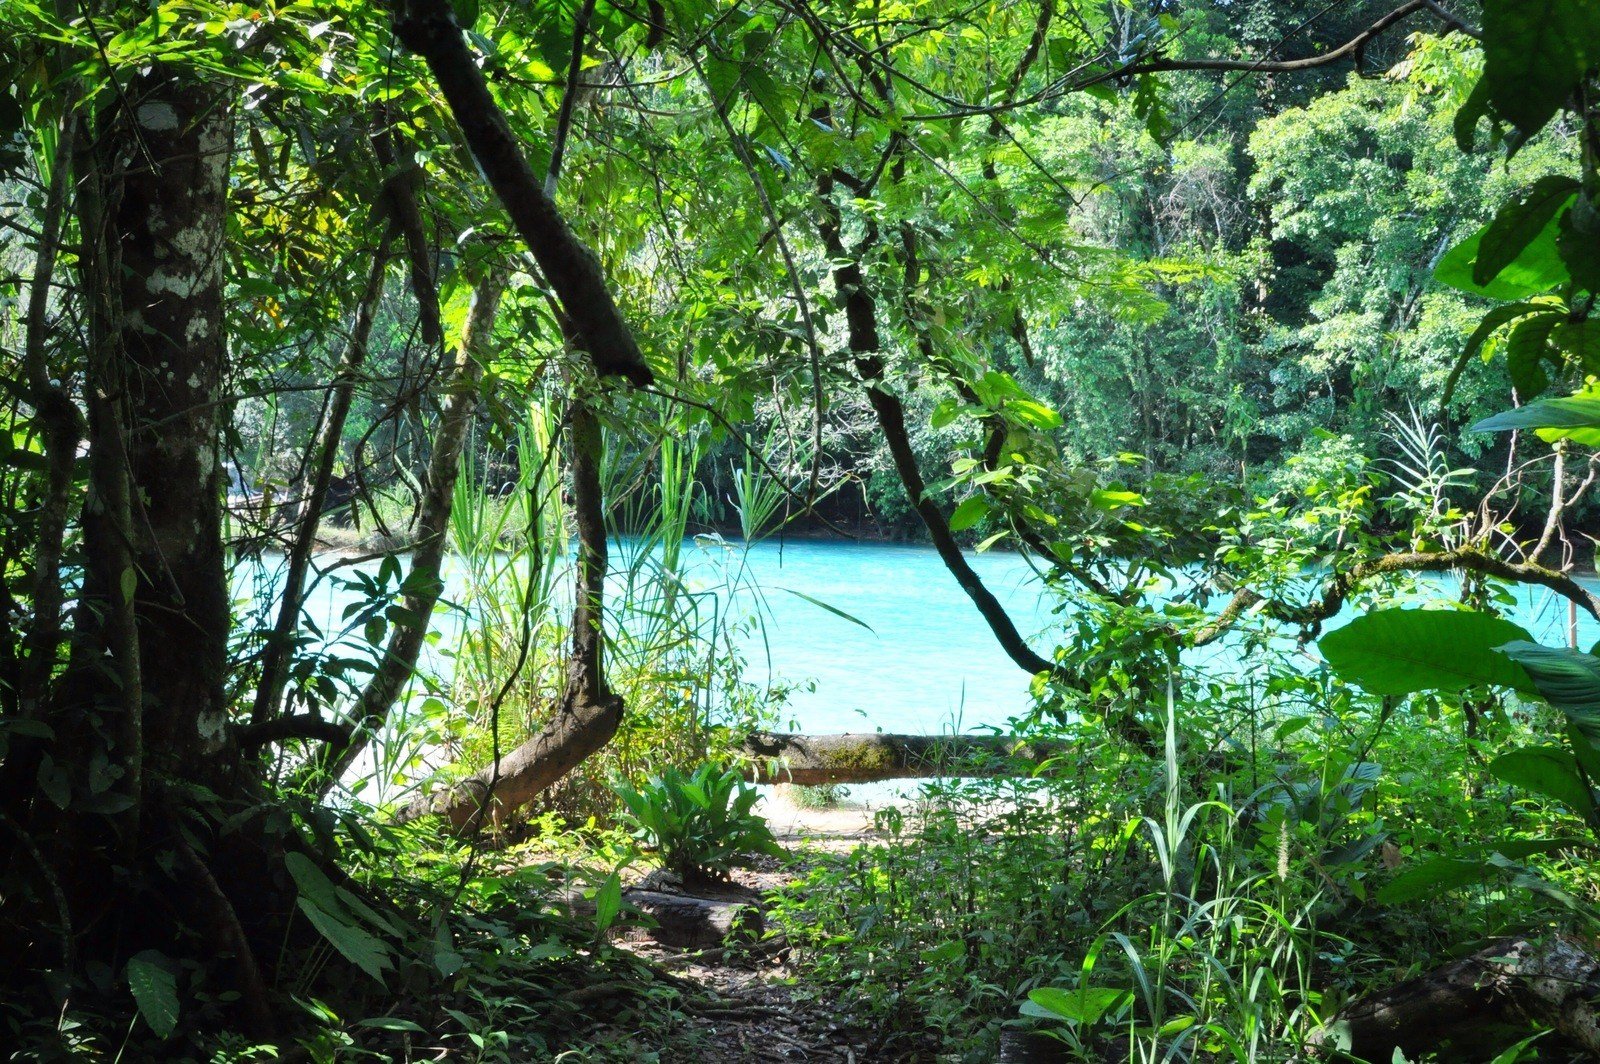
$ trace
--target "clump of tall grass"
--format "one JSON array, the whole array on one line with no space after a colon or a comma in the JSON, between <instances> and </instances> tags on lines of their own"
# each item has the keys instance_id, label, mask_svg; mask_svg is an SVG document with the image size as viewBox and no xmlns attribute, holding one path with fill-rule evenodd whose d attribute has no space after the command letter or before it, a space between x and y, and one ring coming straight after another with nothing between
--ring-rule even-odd
<instances>
[{"instance_id":1,"label":"clump of tall grass","mask_svg":"<svg viewBox=\"0 0 1600 1064\"><path fill-rule=\"evenodd\" d=\"M1127 821L1130 844L1142 839L1160 870L1154 888L1124 903L1089 945L1072 985L1035 987L1023 1009L1085 1060L1102 1060L1113 1047L1117 1058L1151 1063L1200 1059L1251 1064L1300 1058L1306 1036L1315 1026L1314 995L1308 993L1317 938L1313 917L1316 895L1296 888L1286 851L1273 870L1254 869L1253 849L1240 839L1238 812L1223 783L1212 798L1188 802L1178 752L1176 708L1169 705L1160 811Z\"/></svg>"},{"instance_id":2,"label":"clump of tall grass","mask_svg":"<svg viewBox=\"0 0 1600 1064\"><path fill-rule=\"evenodd\" d=\"M667 437L647 448L630 450L612 440L602 472L612 544L607 593L606 657L609 681L628 706L619 731L609 744L540 798L537 811L556 813L572 821L611 821L619 809L611 782L618 777L637 782L670 766L686 769L726 757L747 727L767 720L778 691L745 683L741 633L760 621L759 595L751 585L743 551L715 537L700 541L689 538L693 516L704 504L697 474L705 452L699 440ZM518 479L499 497L485 492L475 474L459 477L450 530L460 570L457 597L464 624L454 652L452 699L469 722L452 749L460 770L478 768L539 732L564 683L573 558L558 461L552 457L559 427L553 414L536 408L518 441ZM774 493L752 478L743 494L753 503ZM752 532L771 520L771 508L750 517Z\"/></svg>"}]
</instances>

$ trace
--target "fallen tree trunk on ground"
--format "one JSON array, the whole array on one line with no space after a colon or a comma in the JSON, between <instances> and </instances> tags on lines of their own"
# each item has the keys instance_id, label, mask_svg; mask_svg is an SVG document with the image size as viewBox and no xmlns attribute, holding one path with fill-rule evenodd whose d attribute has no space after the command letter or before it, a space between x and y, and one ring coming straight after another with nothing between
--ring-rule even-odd
<instances>
[{"instance_id":1,"label":"fallen tree trunk on ground","mask_svg":"<svg viewBox=\"0 0 1600 1064\"><path fill-rule=\"evenodd\" d=\"M1026 740L1004 735L922 735L875 733L818 735L753 732L741 746L746 781L763 784L857 784L899 779L1030 776L1048 761L1069 755L1076 749L1066 741ZM456 831L475 831L488 808L509 814L560 779L612 737L621 719L621 700L610 698L582 700L563 706L546 730L503 757L497 772L492 765L440 792L420 797L397 815L402 822L440 813Z\"/></svg>"},{"instance_id":2,"label":"fallen tree trunk on ground","mask_svg":"<svg viewBox=\"0 0 1600 1064\"><path fill-rule=\"evenodd\" d=\"M1317 1037L1317 1042L1335 1060L1341 1053L1372 1061L1388 1061L1397 1049L1410 1056L1449 1047L1457 1060L1487 1060L1541 1024L1589 1054L1600 1057L1600 961L1575 942L1555 936L1543 939L1506 939L1445 966L1349 1004Z\"/></svg>"},{"instance_id":3,"label":"fallen tree trunk on ground","mask_svg":"<svg viewBox=\"0 0 1600 1064\"><path fill-rule=\"evenodd\" d=\"M711 885L707 889L710 896L683 893L669 882L662 884L659 873L654 873L637 886L627 887L622 895L625 906L616 918L619 925L637 925L642 920L649 923L644 932L661 944L687 950L716 948L730 942L748 944L758 941L766 928L764 914L758 893L727 885ZM598 910L594 898L571 895L565 902L574 917L593 918Z\"/></svg>"},{"instance_id":4,"label":"fallen tree trunk on ground","mask_svg":"<svg viewBox=\"0 0 1600 1064\"><path fill-rule=\"evenodd\" d=\"M754 733L745 740L741 752L749 761L744 777L754 783L815 785L953 776L966 777L1023 776L1032 775L1044 762L1070 754L1074 747L1065 741L1025 740L1003 735L920 735L875 733L822 735Z\"/></svg>"},{"instance_id":5,"label":"fallen tree trunk on ground","mask_svg":"<svg viewBox=\"0 0 1600 1064\"><path fill-rule=\"evenodd\" d=\"M654 920L655 926L647 930L651 937L662 944L684 949L702 949L720 946L729 940L751 942L758 940L765 926L761 909L752 902L709 898L634 889L624 891L624 900Z\"/></svg>"}]
</instances>

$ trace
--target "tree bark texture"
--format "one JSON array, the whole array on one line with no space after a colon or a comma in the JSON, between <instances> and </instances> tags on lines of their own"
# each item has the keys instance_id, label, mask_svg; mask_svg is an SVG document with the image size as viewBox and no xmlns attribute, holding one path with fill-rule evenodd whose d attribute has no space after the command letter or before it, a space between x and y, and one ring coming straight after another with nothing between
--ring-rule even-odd
<instances>
[{"instance_id":1,"label":"tree bark texture","mask_svg":"<svg viewBox=\"0 0 1600 1064\"><path fill-rule=\"evenodd\" d=\"M222 488L218 457L220 391L226 350L223 322L227 176L232 145L232 114L222 94L157 67L131 83L132 121L117 121L111 138L114 191L106 198L120 265L115 345L123 363L123 379L106 383L125 389L128 419L119 438L92 438L94 450L125 446L131 488L134 598L145 706L145 745L152 767L184 774L193 769L195 757L212 758L222 749L227 714L223 690L230 616L220 529ZM114 594L131 574L105 574Z\"/></svg>"},{"instance_id":2,"label":"tree bark texture","mask_svg":"<svg viewBox=\"0 0 1600 1064\"><path fill-rule=\"evenodd\" d=\"M1349 1004L1318 1036L1317 1042L1337 1060L1339 1052L1370 1061L1389 1061L1397 1048L1410 1056L1426 1053L1443 1053L1440 1059L1467 1061L1487 1060L1541 1024L1594 1058L1600 1058L1600 961L1574 941L1552 935L1543 939L1506 939L1450 964Z\"/></svg>"},{"instance_id":3,"label":"tree bark texture","mask_svg":"<svg viewBox=\"0 0 1600 1064\"><path fill-rule=\"evenodd\" d=\"M747 781L765 784L787 783L805 785L878 782L883 780L946 777L1028 776L1047 766L1047 762L1073 754L1075 747L1065 742L1022 740L1008 736L922 735L876 733L815 735L755 732L744 741L741 753L750 760L744 771Z\"/></svg>"}]
</instances>

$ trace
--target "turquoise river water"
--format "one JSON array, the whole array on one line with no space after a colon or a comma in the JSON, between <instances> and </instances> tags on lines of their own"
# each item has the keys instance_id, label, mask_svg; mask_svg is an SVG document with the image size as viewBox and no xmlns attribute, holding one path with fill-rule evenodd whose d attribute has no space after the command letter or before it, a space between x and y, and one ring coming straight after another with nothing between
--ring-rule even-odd
<instances>
[{"instance_id":1,"label":"turquoise river water","mask_svg":"<svg viewBox=\"0 0 1600 1064\"><path fill-rule=\"evenodd\" d=\"M934 733L1000 724L1027 709L1029 678L1004 656L980 617L930 547L805 539L765 542L749 548L709 537L685 543L686 582L707 606L736 617L760 611L760 627L741 637L751 680L770 678L796 685L783 714L783 725L813 732L877 730ZM1041 652L1049 652L1053 606L1025 561L1013 553L972 554L973 566ZM1567 605L1542 589L1522 588L1513 617L1543 643L1566 642ZM326 630L336 630L349 593L324 580L309 606ZM1583 614L1578 618L1578 644L1588 646L1600 637L1600 624ZM728 596L726 573L742 566L744 591ZM1453 582L1447 576L1436 581L1446 593ZM817 602L851 615L846 620Z\"/></svg>"}]
</instances>

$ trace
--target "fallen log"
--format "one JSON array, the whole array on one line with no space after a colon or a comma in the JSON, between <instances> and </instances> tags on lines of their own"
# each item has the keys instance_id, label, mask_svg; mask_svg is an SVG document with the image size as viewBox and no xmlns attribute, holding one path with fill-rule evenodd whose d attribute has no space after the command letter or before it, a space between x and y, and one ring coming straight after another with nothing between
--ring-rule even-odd
<instances>
[{"instance_id":1,"label":"fallen log","mask_svg":"<svg viewBox=\"0 0 1600 1064\"><path fill-rule=\"evenodd\" d=\"M764 919L759 906L747 901L716 899L631 889L624 892L624 900L652 918L656 925L647 931L658 943L683 949L697 949L717 947L728 941L753 942L759 939L764 928Z\"/></svg>"},{"instance_id":2,"label":"fallen log","mask_svg":"<svg viewBox=\"0 0 1600 1064\"><path fill-rule=\"evenodd\" d=\"M623 890L624 908L615 920L618 925L636 924L646 916L652 925L644 928L645 933L661 944L687 950L716 948L730 942L745 944L757 942L765 930L764 912L756 896L709 897L656 890L644 885ZM593 917L598 909L593 898L575 897L567 901L568 910L576 917Z\"/></svg>"},{"instance_id":3,"label":"fallen log","mask_svg":"<svg viewBox=\"0 0 1600 1064\"><path fill-rule=\"evenodd\" d=\"M1600 1054L1600 962L1577 942L1553 936L1539 939L1507 939L1447 965L1350 1003L1313 1040L1335 1060L1343 1054L1362 1060L1389 1061L1397 1049L1409 1057L1448 1049L1453 1060L1487 1060L1541 1024L1596 1059Z\"/></svg>"},{"instance_id":4,"label":"fallen log","mask_svg":"<svg viewBox=\"0 0 1600 1064\"><path fill-rule=\"evenodd\" d=\"M765 784L786 783L803 785L856 784L888 780L945 777L1028 776L1045 763L1073 752L1073 746L1065 741L1026 740L1004 735L922 735L875 733L815 735L760 732L746 737L741 752L748 762L744 767L746 781Z\"/></svg>"}]
</instances>

